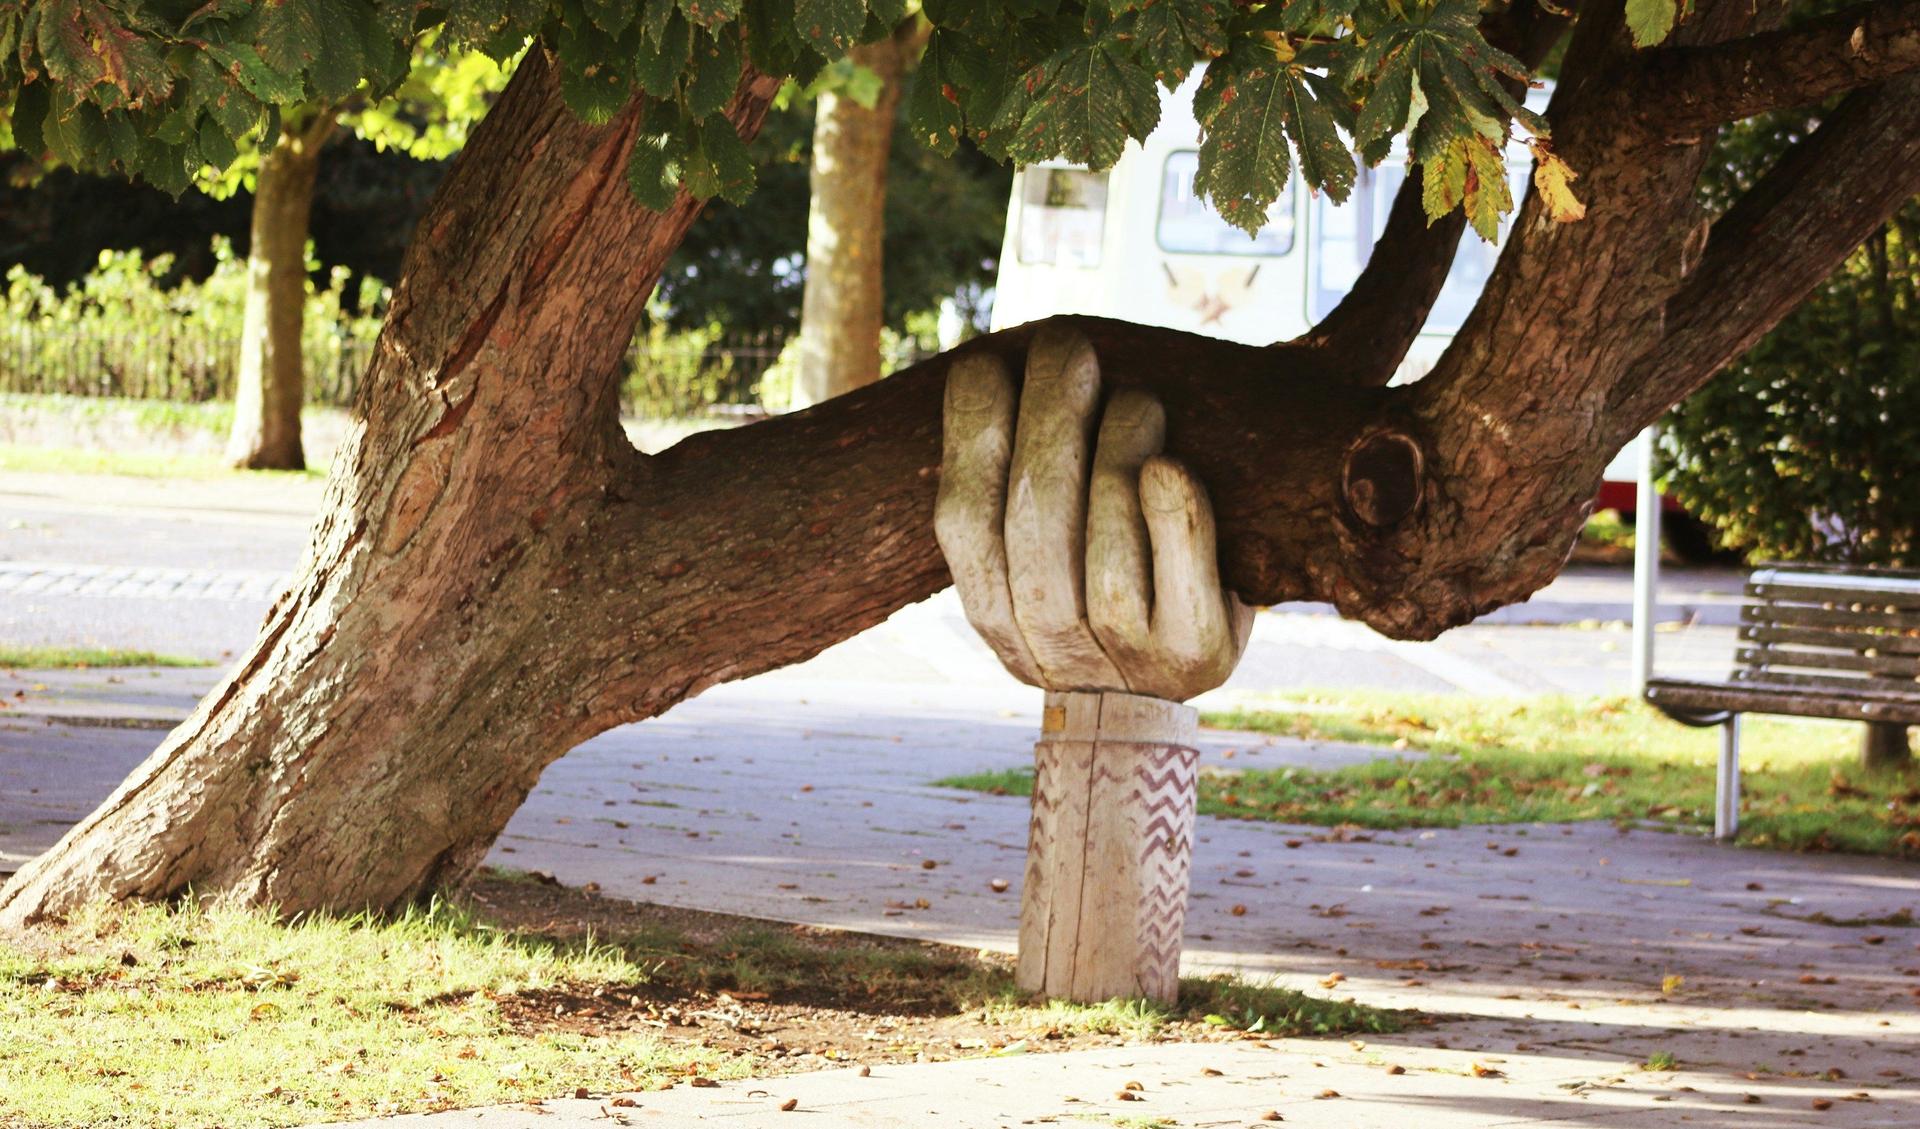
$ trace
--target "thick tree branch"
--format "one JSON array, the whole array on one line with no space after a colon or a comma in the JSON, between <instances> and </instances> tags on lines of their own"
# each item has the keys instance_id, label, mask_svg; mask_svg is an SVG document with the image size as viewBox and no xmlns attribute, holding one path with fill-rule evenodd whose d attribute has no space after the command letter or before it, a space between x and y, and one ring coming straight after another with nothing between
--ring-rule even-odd
<instances>
[{"instance_id":1,"label":"thick tree branch","mask_svg":"<svg viewBox=\"0 0 1920 1129\"><path fill-rule=\"evenodd\" d=\"M1466 223L1462 208L1429 223L1422 199L1423 178L1416 167L1398 190L1386 225L1354 287L1329 314L1305 334L1289 343L1315 349L1318 363L1330 379L1361 387L1386 386L1423 326L1444 285ZM1578 4L1569 5L1562 13L1552 13L1531 0L1519 0L1507 10L1489 18L1482 30L1490 43L1534 67L1543 59L1565 30ZM1516 80L1508 85L1516 98L1525 92Z\"/></svg>"},{"instance_id":2,"label":"thick tree branch","mask_svg":"<svg viewBox=\"0 0 1920 1129\"><path fill-rule=\"evenodd\" d=\"M1324 358L1323 367L1328 377L1350 385L1368 387L1386 386L1422 328L1443 287L1465 226L1464 210L1457 209L1429 224L1422 198L1422 174L1416 166L1396 194L1387 223L1355 285L1317 325L1291 343L1312 348Z\"/></svg>"},{"instance_id":3,"label":"thick tree branch","mask_svg":"<svg viewBox=\"0 0 1920 1129\"><path fill-rule=\"evenodd\" d=\"M1614 438L1622 441L1692 392L1756 342L1837 267L1906 200L1920 194L1920 74L1906 76L1852 94L1805 141L1795 146L1713 226L1702 262L1668 304L1665 337L1636 362L1618 386L1609 413Z\"/></svg>"},{"instance_id":4,"label":"thick tree branch","mask_svg":"<svg viewBox=\"0 0 1920 1129\"><path fill-rule=\"evenodd\" d=\"M1775 109L1809 104L1920 68L1920 0L1875 0L1789 27L1702 46L1674 46L1647 54L1647 87L1663 92L1642 111L1672 131L1682 132L1733 121Z\"/></svg>"}]
</instances>

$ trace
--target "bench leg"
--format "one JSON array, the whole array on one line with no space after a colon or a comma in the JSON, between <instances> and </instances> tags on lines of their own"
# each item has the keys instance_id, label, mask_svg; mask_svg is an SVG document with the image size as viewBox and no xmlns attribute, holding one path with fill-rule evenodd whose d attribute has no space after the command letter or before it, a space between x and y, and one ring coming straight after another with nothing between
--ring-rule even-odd
<instances>
[{"instance_id":1,"label":"bench leg","mask_svg":"<svg viewBox=\"0 0 1920 1129\"><path fill-rule=\"evenodd\" d=\"M1908 727L1902 724L1870 721L1866 723L1862 749L1862 768L1869 772L1904 768L1912 763L1912 754L1909 744Z\"/></svg>"},{"instance_id":2,"label":"bench leg","mask_svg":"<svg viewBox=\"0 0 1920 1129\"><path fill-rule=\"evenodd\" d=\"M1741 784L1740 780L1739 753L1741 714L1735 713L1722 725L1722 739L1716 774L1714 835L1717 840L1733 840L1738 828Z\"/></svg>"}]
</instances>

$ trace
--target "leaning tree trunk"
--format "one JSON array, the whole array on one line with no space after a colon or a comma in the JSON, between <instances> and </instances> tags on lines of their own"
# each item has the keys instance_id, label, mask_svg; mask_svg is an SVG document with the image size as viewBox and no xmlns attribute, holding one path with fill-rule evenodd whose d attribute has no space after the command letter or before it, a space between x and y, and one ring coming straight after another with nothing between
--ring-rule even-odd
<instances>
[{"instance_id":1,"label":"leaning tree trunk","mask_svg":"<svg viewBox=\"0 0 1920 1129\"><path fill-rule=\"evenodd\" d=\"M252 203L245 310L235 400L235 416L226 452L229 464L248 469L304 469L300 416L304 398L302 332L307 286L306 247L320 151L333 130L333 114L326 110L301 129L285 128L260 162Z\"/></svg>"},{"instance_id":2,"label":"leaning tree trunk","mask_svg":"<svg viewBox=\"0 0 1920 1129\"><path fill-rule=\"evenodd\" d=\"M591 129L567 115L544 57L532 53L456 163L415 239L305 562L239 667L111 798L0 892L0 926L58 913L88 899L227 893L286 911L399 906L472 871L545 766L594 733L657 713L712 684L802 660L949 582L932 530L945 367L964 352L992 351L1017 372L1033 327L988 336L902 374L801 412L641 456L624 441L617 414L623 354L658 270L698 210L686 197L658 216L634 204L622 177L638 111ZM1749 345L1920 187L1920 78L1905 76L1850 96L1711 229L1692 212L1691 193L1714 130L1678 131L1660 104L1614 5L1578 27L1552 110L1557 147L1584 175L1588 219L1556 225L1530 196L1480 306L1432 375L1407 388L1384 387L1398 357L1340 333L1268 350L1101 319L1058 319L1090 338L1112 383L1152 388L1167 407L1168 445L1206 481L1221 532L1223 581L1254 604L1319 598L1395 637L1424 638L1539 588L1558 571L1611 451ZM744 132L755 127L778 82L746 74L729 113ZM1690 34L1751 16L1748 0L1702 0ZM1388 247L1374 257L1404 278L1430 280L1442 272L1404 270Z\"/></svg>"},{"instance_id":3,"label":"leaning tree trunk","mask_svg":"<svg viewBox=\"0 0 1920 1129\"><path fill-rule=\"evenodd\" d=\"M795 407L815 404L876 381L881 376L880 335L885 320L883 266L888 165L898 103L910 53L918 47L912 36L897 35L852 49L849 61L872 70L880 78L881 88L871 109L841 92L824 92L818 100L811 156L807 255L799 338L799 368Z\"/></svg>"},{"instance_id":4,"label":"leaning tree trunk","mask_svg":"<svg viewBox=\"0 0 1920 1129\"><path fill-rule=\"evenodd\" d=\"M0 922L17 922L94 897L160 897L191 887L299 909L397 906L471 870L549 761L600 726L596 714L636 717L662 708L715 676L709 625L743 613L710 562L696 575L690 562L727 549L728 529L689 530L683 548L669 531L720 516L662 488L668 476L632 452L619 428L617 392L625 350L657 273L699 210L685 195L662 215L633 202L624 175L638 108L603 128L586 127L565 110L552 67L534 51L456 162L414 241L304 563L235 671L100 808L0 892ZM746 132L756 128L778 81L746 76L729 112Z\"/></svg>"}]
</instances>

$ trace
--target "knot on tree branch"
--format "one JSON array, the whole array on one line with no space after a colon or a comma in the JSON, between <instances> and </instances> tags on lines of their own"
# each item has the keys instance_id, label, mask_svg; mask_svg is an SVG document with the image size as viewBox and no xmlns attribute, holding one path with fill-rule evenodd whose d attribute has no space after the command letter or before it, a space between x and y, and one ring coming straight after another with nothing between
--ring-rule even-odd
<instances>
[{"instance_id":1,"label":"knot on tree branch","mask_svg":"<svg viewBox=\"0 0 1920 1129\"><path fill-rule=\"evenodd\" d=\"M1362 435L1348 451L1342 474L1342 494L1352 518L1375 529L1389 529L1411 516L1419 507L1424 495L1424 456L1418 443L1410 436L1394 430L1376 430Z\"/></svg>"}]
</instances>

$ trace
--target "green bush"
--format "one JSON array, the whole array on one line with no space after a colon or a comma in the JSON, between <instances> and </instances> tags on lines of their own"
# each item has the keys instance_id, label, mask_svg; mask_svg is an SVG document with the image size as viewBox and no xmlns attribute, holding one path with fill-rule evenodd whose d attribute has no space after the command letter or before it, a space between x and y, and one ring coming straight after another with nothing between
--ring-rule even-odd
<instances>
[{"instance_id":1,"label":"green bush","mask_svg":"<svg viewBox=\"0 0 1920 1129\"><path fill-rule=\"evenodd\" d=\"M1905 485L1920 468L1920 201L1914 201L1874 234L1788 318L1671 415L1663 433L1661 454L1671 493L1693 513L1718 528L1727 542L1772 558L1912 566L1920 563L1920 493ZM1729 130L1703 188L1707 204L1717 212L1811 127L1817 112L1798 111L1749 121Z\"/></svg>"}]
</instances>

